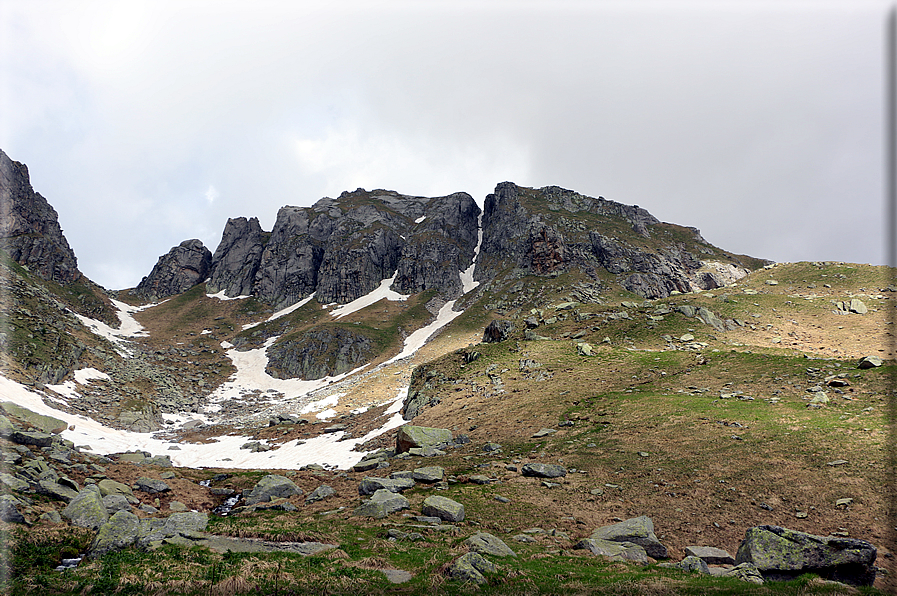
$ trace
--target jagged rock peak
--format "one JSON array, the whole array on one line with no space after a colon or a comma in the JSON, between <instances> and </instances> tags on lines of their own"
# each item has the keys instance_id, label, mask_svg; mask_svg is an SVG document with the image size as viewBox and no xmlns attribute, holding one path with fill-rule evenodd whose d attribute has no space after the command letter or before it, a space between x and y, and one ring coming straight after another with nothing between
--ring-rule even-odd
<instances>
[{"instance_id":1,"label":"jagged rock peak","mask_svg":"<svg viewBox=\"0 0 897 596\"><path fill-rule=\"evenodd\" d=\"M135 290L138 295L153 300L179 294L189 289L207 278L212 263L212 255L199 239L191 239L182 242L160 258L148 276L144 277Z\"/></svg>"},{"instance_id":2,"label":"jagged rock peak","mask_svg":"<svg viewBox=\"0 0 897 596\"><path fill-rule=\"evenodd\" d=\"M58 214L42 195L33 191L26 165L12 160L0 149L0 248L7 252L12 259L44 278L62 284L73 282L81 276L75 255L63 234L58 222Z\"/></svg>"},{"instance_id":3,"label":"jagged rock peak","mask_svg":"<svg viewBox=\"0 0 897 596\"><path fill-rule=\"evenodd\" d=\"M206 289L212 294L223 290L227 296L235 297L252 293L265 242L264 235L257 218L228 218L220 243L213 256Z\"/></svg>"},{"instance_id":4,"label":"jagged rock peak","mask_svg":"<svg viewBox=\"0 0 897 596\"><path fill-rule=\"evenodd\" d=\"M209 287L211 291L223 291L230 297L251 294L278 307L294 303L314 292L318 301L324 303L347 303L375 289L381 282L397 273L393 289L408 294L435 288L448 300L461 294L460 272L472 265L477 239L479 208L469 194L461 192L442 197L422 197L403 195L394 191L358 189L342 193L336 200L325 196L311 207L284 206L280 209L269 237L251 220L230 220L213 259Z\"/></svg>"}]
</instances>

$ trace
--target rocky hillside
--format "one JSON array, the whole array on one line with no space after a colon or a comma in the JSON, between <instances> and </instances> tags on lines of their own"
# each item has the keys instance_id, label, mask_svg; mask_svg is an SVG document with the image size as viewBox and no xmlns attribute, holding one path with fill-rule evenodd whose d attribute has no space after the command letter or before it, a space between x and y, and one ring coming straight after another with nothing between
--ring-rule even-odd
<instances>
[{"instance_id":1,"label":"rocky hillside","mask_svg":"<svg viewBox=\"0 0 897 596\"><path fill-rule=\"evenodd\" d=\"M501 182L480 209L467 193L431 198L360 189L307 207L282 207L270 233L255 219L230 219L215 252L190 239L166 253L136 289L107 292L80 275L52 208L29 187L25 166L9 161L1 181L5 212L14 213L0 256L3 307L0 438L7 467L0 477L0 529L9 533L11 576L0 580L10 593L393 593L468 593L467 582L480 583L482 593L848 593L851 589L828 581L887 589L894 548L889 536L885 410L894 372L893 303L897 276L887 268L841 263L772 264L712 247L695 229L659 222L643 209L554 187L534 189ZM775 554L779 540L812 546L783 559ZM64 558L73 569L55 574Z\"/></svg>"}]
</instances>

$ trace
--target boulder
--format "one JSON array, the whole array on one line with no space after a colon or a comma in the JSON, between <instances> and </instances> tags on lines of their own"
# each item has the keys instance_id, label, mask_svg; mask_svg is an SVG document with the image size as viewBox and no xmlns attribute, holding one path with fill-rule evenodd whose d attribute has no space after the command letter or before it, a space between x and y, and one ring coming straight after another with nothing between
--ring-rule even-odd
<instances>
[{"instance_id":1,"label":"boulder","mask_svg":"<svg viewBox=\"0 0 897 596\"><path fill-rule=\"evenodd\" d=\"M757 584L764 584L764 578L756 566L749 562L745 562L737 565L727 570L723 574L724 576L733 577L742 581Z\"/></svg>"},{"instance_id":2,"label":"boulder","mask_svg":"<svg viewBox=\"0 0 897 596\"><path fill-rule=\"evenodd\" d=\"M39 430L45 433L56 434L60 433L69 426L65 421L49 416L36 413L13 402L7 401L0 403L0 409L8 415L19 419L30 424Z\"/></svg>"},{"instance_id":3,"label":"boulder","mask_svg":"<svg viewBox=\"0 0 897 596\"><path fill-rule=\"evenodd\" d=\"M117 494L124 496L132 503L136 501L131 488L125 484L109 479L101 479L96 485L102 496Z\"/></svg>"},{"instance_id":4,"label":"boulder","mask_svg":"<svg viewBox=\"0 0 897 596\"><path fill-rule=\"evenodd\" d=\"M52 443L53 435L46 433L34 431L14 430L9 437L12 442L22 445L29 445L39 447L49 447Z\"/></svg>"},{"instance_id":5,"label":"boulder","mask_svg":"<svg viewBox=\"0 0 897 596\"><path fill-rule=\"evenodd\" d=\"M471 551L484 554L503 557L507 556L516 557L516 553L511 549L502 540L491 534L483 532L478 532L464 541L464 544L468 545Z\"/></svg>"},{"instance_id":6,"label":"boulder","mask_svg":"<svg viewBox=\"0 0 897 596\"><path fill-rule=\"evenodd\" d=\"M18 507L23 504L15 497L11 495L0 495L0 521L11 523L18 523L23 524L27 522L24 517L18 509Z\"/></svg>"},{"instance_id":7,"label":"boulder","mask_svg":"<svg viewBox=\"0 0 897 596\"><path fill-rule=\"evenodd\" d=\"M375 492L371 498L355 509L354 515L381 519L396 511L409 508L411 503L401 494L397 494L385 489L382 489Z\"/></svg>"},{"instance_id":8,"label":"boulder","mask_svg":"<svg viewBox=\"0 0 897 596\"><path fill-rule=\"evenodd\" d=\"M683 560L676 564L677 567L685 571L692 572L698 572L704 574L711 574L707 563L701 558L694 556L686 556Z\"/></svg>"},{"instance_id":9,"label":"boulder","mask_svg":"<svg viewBox=\"0 0 897 596\"><path fill-rule=\"evenodd\" d=\"M411 477L414 481L428 483L439 482L443 480L445 473L444 468L440 466L424 466L413 470Z\"/></svg>"},{"instance_id":10,"label":"boulder","mask_svg":"<svg viewBox=\"0 0 897 596\"><path fill-rule=\"evenodd\" d=\"M523 466L521 472L523 476L541 478L556 478L566 476L567 470L562 466L554 464L531 463Z\"/></svg>"},{"instance_id":11,"label":"boulder","mask_svg":"<svg viewBox=\"0 0 897 596\"><path fill-rule=\"evenodd\" d=\"M125 511L132 512L132 507L128 500L123 495L117 494L110 494L102 498L102 501L109 515L113 515L119 511Z\"/></svg>"},{"instance_id":12,"label":"boulder","mask_svg":"<svg viewBox=\"0 0 897 596\"><path fill-rule=\"evenodd\" d=\"M301 495L305 493L294 483L286 477L278 475L267 475L259 481L245 498L245 505L247 506L270 501L274 497L287 498L294 495Z\"/></svg>"},{"instance_id":13,"label":"boulder","mask_svg":"<svg viewBox=\"0 0 897 596\"><path fill-rule=\"evenodd\" d=\"M479 554L474 552L468 552L457 559L447 568L446 573L450 578L459 581L481 584L488 582L482 573L493 573L497 572L497 567Z\"/></svg>"},{"instance_id":14,"label":"boulder","mask_svg":"<svg viewBox=\"0 0 897 596\"><path fill-rule=\"evenodd\" d=\"M76 489L77 485L73 488L73 482L66 483L62 483L57 480L51 479L43 479L38 482L35 488L36 492L67 503L71 502L80 492Z\"/></svg>"},{"instance_id":15,"label":"boulder","mask_svg":"<svg viewBox=\"0 0 897 596\"><path fill-rule=\"evenodd\" d=\"M588 357L593 356L593 348L589 343L585 342L581 342L576 344L577 352L579 355Z\"/></svg>"},{"instance_id":16,"label":"boulder","mask_svg":"<svg viewBox=\"0 0 897 596\"><path fill-rule=\"evenodd\" d=\"M848 311L858 314L866 314L868 310L867 306L860 300L856 298L852 298L846 305Z\"/></svg>"},{"instance_id":17,"label":"boulder","mask_svg":"<svg viewBox=\"0 0 897 596\"><path fill-rule=\"evenodd\" d=\"M772 525L763 525L748 529L735 557L735 563L753 563L765 579L787 580L805 573L814 573L824 578L853 585L873 585L876 573L874 563L878 552L872 544L862 540L830 536L822 537Z\"/></svg>"},{"instance_id":18,"label":"boulder","mask_svg":"<svg viewBox=\"0 0 897 596\"><path fill-rule=\"evenodd\" d=\"M95 485L88 485L79 492L77 496L70 501L61 514L75 526L97 529L108 521L109 517L105 506L102 500L102 495L99 488Z\"/></svg>"},{"instance_id":19,"label":"boulder","mask_svg":"<svg viewBox=\"0 0 897 596\"><path fill-rule=\"evenodd\" d=\"M414 487L415 483L413 479L409 478L389 478L365 477L361 482L358 489L359 495L371 495L379 490L384 489L394 493L399 493Z\"/></svg>"},{"instance_id":20,"label":"boulder","mask_svg":"<svg viewBox=\"0 0 897 596\"><path fill-rule=\"evenodd\" d=\"M685 550L686 556L692 556L700 558L709 565L734 565L735 561L733 557L726 551L715 547L699 546L688 546Z\"/></svg>"},{"instance_id":21,"label":"boulder","mask_svg":"<svg viewBox=\"0 0 897 596\"><path fill-rule=\"evenodd\" d=\"M587 550L593 554L607 557L613 560L635 562L643 564L648 564L647 554L644 548L630 542L618 542L607 540L590 538L586 538L579 541L573 548Z\"/></svg>"},{"instance_id":22,"label":"boulder","mask_svg":"<svg viewBox=\"0 0 897 596\"><path fill-rule=\"evenodd\" d=\"M305 502L307 504L323 500L336 494L334 489L328 485L324 484L315 489L306 497Z\"/></svg>"},{"instance_id":23,"label":"boulder","mask_svg":"<svg viewBox=\"0 0 897 596\"><path fill-rule=\"evenodd\" d=\"M614 542L630 542L643 547L648 555L656 559L663 559L668 558L667 548L659 542L654 533L653 521L648 516L638 516L612 525L599 528L592 533L591 538L606 540Z\"/></svg>"},{"instance_id":24,"label":"boulder","mask_svg":"<svg viewBox=\"0 0 897 596\"><path fill-rule=\"evenodd\" d=\"M857 367L860 369L867 369L882 366L883 361L880 357L873 355L869 355L859 360Z\"/></svg>"},{"instance_id":25,"label":"boulder","mask_svg":"<svg viewBox=\"0 0 897 596\"><path fill-rule=\"evenodd\" d=\"M412 448L418 448L435 447L439 445L447 444L451 442L453 437L451 430L437 428L408 425L404 425L398 430L396 441L396 452L401 453L405 452Z\"/></svg>"},{"instance_id":26,"label":"boulder","mask_svg":"<svg viewBox=\"0 0 897 596\"><path fill-rule=\"evenodd\" d=\"M494 320L489 323L485 329L483 339L483 343L494 343L504 341L508 339L514 331L515 327L512 321L506 320Z\"/></svg>"},{"instance_id":27,"label":"boulder","mask_svg":"<svg viewBox=\"0 0 897 596\"><path fill-rule=\"evenodd\" d=\"M154 494L171 491L170 487L164 482L161 480L144 477L140 477L135 482L137 490L151 494Z\"/></svg>"},{"instance_id":28,"label":"boulder","mask_svg":"<svg viewBox=\"0 0 897 596\"><path fill-rule=\"evenodd\" d=\"M88 550L88 557L97 558L111 551L116 551L131 546L136 542L140 528L140 519L135 515L127 511L118 511L105 523L99 528L98 532Z\"/></svg>"},{"instance_id":29,"label":"boulder","mask_svg":"<svg viewBox=\"0 0 897 596\"><path fill-rule=\"evenodd\" d=\"M448 498L434 495L428 497L423 501L422 512L424 515L438 517L444 521L453 522L459 522L464 520L465 514L464 505Z\"/></svg>"}]
</instances>

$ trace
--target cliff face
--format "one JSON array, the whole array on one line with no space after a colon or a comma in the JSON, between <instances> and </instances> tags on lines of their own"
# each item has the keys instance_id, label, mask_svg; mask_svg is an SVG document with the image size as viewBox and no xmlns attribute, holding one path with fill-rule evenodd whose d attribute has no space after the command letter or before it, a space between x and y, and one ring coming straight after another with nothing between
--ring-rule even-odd
<instances>
[{"instance_id":1,"label":"cliff face","mask_svg":"<svg viewBox=\"0 0 897 596\"><path fill-rule=\"evenodd\" d=\"M212 256L208 249L197 238L183 242L170 250L167 254L160 257L150 274L142 279L135 290L138 295L151 299L158 299L178 294L187 290L206 279L210 269Z\"/></svg>"},{"instance_id":2,"label":"cliff face","mask_svg":"<svg viewBox=\"0 0 897 596\"><path fill-rule=\"evenodd\" d=\"M462 288L459 272L472 265L477 239L479 208L469 194L461 193L433 198L405 196L388 190L344 192L338 199L323 198L310 208L287 206L280 209L273 229L267 239L255 220L233 219L228 221L221 241L212 258L208 288L210 292L224 291L227 296L253 295L277 307L292 304L314 292L320 303L347 303L375 289L383 280L397 274L393 288L400 293L410 294L436 288L447 300L459 296Z\"/></svg>"},{"instance_id":3,"label":"cliff face","mask_svg":"<svg viewBox=\"0 0 897 596\"><path fill-rule=\"evenodd\" d=\"M12 160L0 149L0 248L7 252L12 259L42 277L64 285L73 282L81 276L75 255L64 236L58 222L58 214L42 195L35 192L31 186L27 166Z\"/></svg>"},{"instance_id":4,"label":"cliff face","mask_svg":"<svg viewBox=\"0 0 897 596\"><path fill-rule=\"evenodd\" d=\"M497 185L495 192L486 197L483 220L483 241L476 272L476 279L486 282L510 269L541 275L565 271L571 268L602 268L614 275L622 288L647 298L662 298L674 291L684 292L714 288L746 274L748 270L733 256L707 244L696 229L662 223L641 207L586 196L557 187L531 189L507 182Z\"/></svg>"}]
</instances>

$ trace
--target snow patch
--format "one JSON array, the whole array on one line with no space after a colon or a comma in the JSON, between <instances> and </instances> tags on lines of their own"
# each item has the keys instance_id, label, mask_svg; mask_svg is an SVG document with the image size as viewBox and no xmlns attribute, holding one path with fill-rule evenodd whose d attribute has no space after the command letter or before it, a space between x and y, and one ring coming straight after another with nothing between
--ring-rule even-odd
<instances>
[{"instance_id":1,"label":"snow patch","mask_svg":"<svg viewBox=\"0 0 897 596\"><path fill-rule=\"evenodd\" d=\"M473 278L477 259L481 246L483 237L482 218L482 212L478 218L478 239L476 247L475 246L472 262L469 268L459 272L462 284L462 293L465 294L480 286L480 282L474 280Z\"/></svg>"},{"instance_id":2,"label":"snow patch","mask_svg":"<svg viewBox=\"0 0 897 596\"><path fill-rule=\"evenodd\" d=\"M67 397L68 399L81 397L77 390L77 385L85 385L90 381L95 379L108 380L110 379L109 375L93 368L85 368L74 371L74 381L65 381L64 383L55 385L47 385L47 388L58 394ZM61 401L50 396L49 397L55 401Z\"/></svg>"},{"instance_id":3,"label":"snow patch","mask_svg":"<svg viewBox=\"0 0 897 596\"><path fill-rule=\"evenodd\" d=\"M312 294L296 303L281 310L275 313L265 320L265 322L270 322L293 312L308 303L314 296L314 292ZM262 323L258 322L243 325L242 329L246 330L257 326Z\"/></svg>"},{"instance_id":4,"label":"snow patch","mask_svg":"<svg viewBox=\"0 0 897 596\"><path fill-rule=\"evenodd\" d=\"M104 454L135 450L147 451L153 455L169 455L175 466L196 467L223 467L245 469L288 469L314 463L346 469L358 462L368 452L352 450L358 445L406 423L397 411L380 427L359 438L342 440L344 432L328 433L306 440L301 445L296 439L270 451L253 453L239 448L251 438L247 436L221 436L209 444L177 443L155 438L151 433L139 433L109 428L94 420L55 409L43 402L44 396L0 375L0 392L4 398L38 413L61 419L75 429L62 431L61 436L80 446L89 445L91 453ZM400 408L408 389L403 387L392 406ZM166 420L186 421L185 417L164 414ZM201 419L192 414L190 418ZM169 450L176 445L178 450Z\"/></svg>"},{"instance_id":5,"label":"snow patch","mask_svg":"<svg viewBox=\"0 0 897 596\"><path fill-rule=\"evenodd\" d=\"M409 295L403 295L389 289L396 279L397 271L392 277L381 281L380 286L368 294L360 297L347 304L338 307L332 310L331 314L334 318L338 319L358 311L379 301L384 298L391 301L406 301Z\"/></svg>"},{"instance_id":6,"label":"snow patch","mask_svg":"<svg viewBox=\"0 0 897 596\"><path fill-rule=\"evenodd\" d=\"M345 396L345 393L337 393L318 401L308 403L300 410L300 414L308 414L314 412L319 412L331 407L338 405L339 398Z\"/></svg>"},{"instance_id":7,"label":"snow patch","mask_svg":"<svg viewBox=\"0 0 897 596\"><path fill-rule=\"evenodd\" d=\"M225 290L222 290L214 294L205 294L209 298L216 298L222 301L234 300L245 299L251 297L248 295L242 295L235 297L229 297L225 295Z\"/></svg>"},{"instance_id":8,"label":"snow patch","mask_svg":"<svg viewBox=\"0 0 897 596\"><path fill-rule=\"evenodd\" d=\"M110 341L121 356L126 357L130 356L131 352L123 338L132 337L148 337L148 332L131 315L162 303L154 303L142 306L134 306L112 299L111 301L116 308L120 324L118 329L114 329L105 323L79 314L73 313L91 332Z\"/></svg>"},{"instance_id":9,"label":"snow patch","mask_svg":"<svg viewBox=\"0 0 897 596\"><path fill-rule=\"evenodd\" d=\"M417 218L414 223L416 224L420 224L421 223L427 219L427 216L422 216L418 218Z\"/></svg>"},{"instance_id":10,"label":"snow patch","mask_svg":"<svg viewBox=\"0 0 897 596\"><path fill-rule=\"evenodd\" d=\"M452 311L453 307L456 301L453 300L448 302L440 309L435 320L428 325L417 330L408 336L405 340L403 349L401 353L384 363L386 365L411 356L426 343L428 339L444 326L463 313L463 311Z\"/></svg>"}]
</instances>

